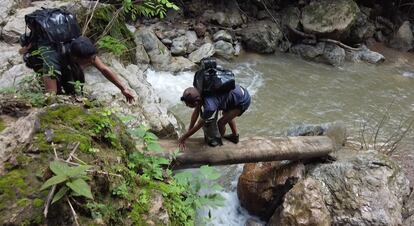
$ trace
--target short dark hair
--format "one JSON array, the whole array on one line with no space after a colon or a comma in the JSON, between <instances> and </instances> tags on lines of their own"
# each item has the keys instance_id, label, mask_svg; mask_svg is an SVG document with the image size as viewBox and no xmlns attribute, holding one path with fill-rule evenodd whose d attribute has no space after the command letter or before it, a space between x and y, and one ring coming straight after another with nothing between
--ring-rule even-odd
<instances>
[{"instance_id":1,"label":"short dark hair","mask_svg":"<svg viewBox=\"0 0 414 226\"><path fill-rule=\"evenodd\" d=\"M71 42L70 48L70 52L72 56L83 58L85 58L93 56L98 53L96 48L89 38L82 36L80 36Z\"/></svg>"},{"instance_id":2,"label":"short dark hair","mask_svg":"<svg viewBox=\"0 0 414 226\"><path fill-rule=\"evenodd\" d=\"M188 87L190 88L185 89L181 98L179 99L182 101L187 102L185 103L195 104L200 101L201 101L201 97L199 92L196 88L192 87Z\"/></svg>"}]
</instances>

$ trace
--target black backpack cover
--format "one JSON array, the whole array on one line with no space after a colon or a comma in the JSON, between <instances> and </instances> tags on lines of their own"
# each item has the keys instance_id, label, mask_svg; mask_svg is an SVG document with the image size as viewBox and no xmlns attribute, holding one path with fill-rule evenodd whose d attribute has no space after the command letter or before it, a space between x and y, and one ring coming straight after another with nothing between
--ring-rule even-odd
<instances>
[{"instance_id":1,"label":"black backpack cover","mask_svg":"<svg viewBox=\"0 0 414 226\"><path fill-rule=\"evenodd\" d=\"M75 15L62 9L56 8L41 8L43 9L37 10L32 13L25 15L25 20L26 24L31 30L33 35L40 36L36 38L43 38L47 39L50 43L58 46L64 44L69 43L81 35L81 30L77 21Z\"/></svg>"},{"instance_id":2,"label":"black backpack cover","mask_svg":"<svg viewBox=\"0 0 414 226\"><path fill-rule=\"evenodd\" d=\"M195 88L197 88L202 95L213 95L228 92L235 88L235 77L232 71L219 68L209 68L209 69L197 71L194 78L193 84Z\"/></svg>"}]
</instances>

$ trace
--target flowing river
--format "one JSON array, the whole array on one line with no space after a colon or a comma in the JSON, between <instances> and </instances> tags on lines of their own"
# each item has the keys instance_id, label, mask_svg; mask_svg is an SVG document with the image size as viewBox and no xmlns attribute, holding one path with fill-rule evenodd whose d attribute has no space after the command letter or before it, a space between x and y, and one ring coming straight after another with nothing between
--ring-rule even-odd
<instances>
[{"instance_id":1,"label":"flowing river","mask_svg":"<svg viewBox=\"0 0 414 226\"><path fill-rule=\"evenodd\" d=\"M406 126L404 120L414 120L414 55L410 53L404 54L381 48L382 53L386 56L387 61L380 65L371 65L363 63L350 63L338 68L322 64L305 61L293 55L280 53L272 55L243 54L231 63L221 63L226 68L231 69L235 73L237 82L248 89L252 96L252 103L248 111L241 117L236 120L241 136L284 136L287 130L293 126L303 124L317 124L336 121L342 121L346 126L351 140L359 140L362 123L368 120L381 119L384 114L390 115L380 130L379 137L385 139L393 134L398 128ZM164 104L187 126L192 111L179 101L181 95L184 89L192 85L193 73L182 73L175 76L171 74L149 71L146 77L160 96ZM221 180L226 190L221 193L226 200L226 205L222 208L211 210L212 220L209 225L237 226L243 225L250 216L239 205L236 192L237 179L242 169L242 165L236 166L223 166L219 168L223 175ZM414 136L411 132L405 139L403 150L414 150ZM193 136L202 136L200 131ZM200 215L207 214L201 211Z\"/></svg>"}]
</instances>

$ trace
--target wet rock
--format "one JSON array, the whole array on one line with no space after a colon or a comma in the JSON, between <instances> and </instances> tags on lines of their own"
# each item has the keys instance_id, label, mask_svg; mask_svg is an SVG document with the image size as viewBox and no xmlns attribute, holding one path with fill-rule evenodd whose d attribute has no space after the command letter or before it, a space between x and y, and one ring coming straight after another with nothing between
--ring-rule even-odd
<instances>
[{"instance_id":1,"label":"wet rock","mask_svg":"<svg viewBox=\"0 0 414 226\"><path fill-rule=\"evenodd\" d=\"M295 45L291 48L292 52L299 55L303 58L309 60L314 60L322 55L324 51L325 45L325 43L324 42L320 42L315 45L301 44L299 44Z\"/></svg>"},{"instance_id":2,"label":"wet rock","mask_svg":"<svg viewBox=\"0 0 414 226\"><path fill-rule=\"evenodd\" d=\"M168 46L169 46L174 42L172 40L168 38L165 38L161 40L162 43Z\"/></svg>"},{"instance_id":3,"label":"wet rock","mask_svg":"<svg viewBox=\"0 0 414 226\"><path fill-rule=\"evenodd\" d=\"M405 201L403 215L403 225L405 226L409 226L414 225L414 192L412 191L411 190L411 194L409 198Z\"/></svg>"},{"instance_id":4,"label":"wet rock","mask_svg":"<svg viewBox=\"0 0 414 226\"><path fill-rule=\"evenodd\" d=\"M180 56L176 57L172 57L170 64L166 67L165 68L166 70L171 72L174 73L185 71L197 70L196 69L196 64L184 57Z\"/></svg>"},{"instance_id":5,"label":"wet rock","mask_svg":"<svg viewBox=\"0 0 414 226\"><path fill-rule=\"evenodd\" d=\"M312 1L307 5L303 8L301 22L303 26L304 32L310 33L317 34L321 36L326 36L338 38L345 38L344 34L348 34L351 27L356 20L359 9L357 5L354 1L350 0L341 0L337 1L323 0L319 0L315 1Z\"/></svg>"},{"instance_id":6,"label":"wet rock","mask_svg":"<svg viewBox=\"0 0 414 226\"><path fill-rule=\"evenodd\" d=\"M215 55L223 57L226 59L230 59L234 57L235 49L234 49L232 44L228 42L221 40L214 43L215 52Z\"/></svg>"},{"instance_id":7,"label":"wet rock","mask_svg":"<svg viewBox=\"0 0 414 226\"><path fill-rule=\"evenodd\" d=\"M213 41L215 41L216 42L221 40L226 42L233 43L233 41L232 37L230 33L224 30L221 30L217 32L213 35Z\"/></svg>"},{"instance_id":8,"label":"wet rock","mask_svg":"<svg viewBox=\"0 0 414 226\"><path fill-rule=\"evenodd\" d=\"M367 39L373 37L376 29L374 23L372 23L369 19L369 10L365 10L367 9L362 7L360 12L358 12L356 20L354 25L352 26L350 35L349 40L354 43L358 43L363 42Z\"/></svg>"},{"instance_id":9,"label":"wet rock","mask_svg":"<svg viewBox=\"0 0 414 226\"><path fill-rule=\"evenodd\" d=\"M347 51L346 54L346 58L351 61L355 62L359 62L361 61L374 64L378 64L383 62L385 61L385 57L382 54L372 51L369 49L364 45L362 45L359 51Z\"/></svg>"},{"instance_id":10,"label":"wet rock","mask_svg":"<svg viewBox=\"0 0 414 226\"><path fill-rule=\"evenodd\" d=\"M153 31L147 28L142 28L138 30L137 30L135 34L134 33L135 38L135 42L136 42L138 46L139 44L143 46L145 50L149 57L151 64L158 70L162 70L170 63L171 59L171 54L167 47L160 41Z\"/></svg>"},{"instance_id":11,"label":"wet rock","mask_svg":"<svg viewBox=\"0 0 414 226\"><path fill-rule=\"evenodd\" d=\"M0 74L1 74L12 67L14 65L23 63L22 55L19 54L18 51L21 48L20 45L16 44L11 45L3 42L0 42L0 52L2 53L0 56Z\"/></svg>"},{"instance_id":12,"label":"wet rock","mask_svg":"<svg viewBox=\"0 0 414 226\"><path fill-rule=\"evenodd\" d=\"M202 58L213 56L215 53L214 45L210 43L205 43L205 44L195 51L189 54L188 59L193 62L196 63L198 63Z\"/></svg>"},{"instance_id":13,"label":"wet rock","mask_svg":"<svg viewBox=\"0 0 414 226\"><path fill-rule=\"evenodd\" d=\"M346 54L344 49L336 45L331 43L327 43L325 46L323 54L323 58L330 64L334 66L340 66L344 64Z\"/></svg>"},{"instance_id":14,"label":"wet rock","mask_svg":"<svg viewBox=\"0 0 414 226\"><path fill-rule=\"evenodd\" d=\"M250 213L258 216L265 220L269 219L275 210L277 206L281 204L282 199L285 193L295 184L296 180L302 178L304 171L304 164L295 162L290 163L286 161L287 162L270 162L245 164L243 171L238 181L237 192L241 205L249 211Z\"/></svg>"},{"instance_id":15,"label":"wet rock","mask_svg":"<svg viewBox=\"0 0 414 226\"><path fill-rule=\"evenodd\" d=\"M169 216L164 204L164 199L162 195L163 194L161 194L155 190L152 191L151 197L149 206L150 206L148 213L144 216L147 225L151 226L151 225L155 226L156 225L169 225L170 223Z\"/></svg>"},{"instance_id":16,"label":"wet rock","mask_svg":"<svg viewBox=\"0 0 414 226\"><path fill-rule=\"evenodd\" d=\"M409 21L408 21L403 22L403 23L390 41L389 45L393 48L399 49L399 50L403 51L407 51L412 49L414 45L414 35Z\"/></svg>"},{"instance_id":17,"label":"wet rock","mask_svg":"<svg viewBox=\"0 0 414 226\"><path fill-rule=\"evenodd\" d=\"M279 28L274 22L270 21L260 21L258 22L252 23L247 26L247 28L243 29L241 34L243 43L246 48L260 53L272 53L276 50L279 43L282 38L282 33Z\"/></svg>"},{"instance_id":18,"label":"wet rock","mask_svg":"<svg viewBox=\"0 0 414 226\"><path fill-rule=\"evenodd\" d=\"M325 203L324 204L323 194L321 190L321 184L317 181L311 178L305 178L307 179L300 180L285 196L281 212L274 214L267 224L269 226L287 225L320 226L330 226L332 222L329 211Z\"/></svg>"},{"instance_id":19,"label":"wet rock","mask_svg":"<svg viewBox=\"0 0 414 226\"><path fill-rule=\"evenodd\" d=\"M402 220L403 204L410 192L409 183L400 167L386 156L373 151L360 152L346 151L336 152L337 161L327 164L317 164L310 166L308 176L319 182L320 184L319 188L322 193L322 197L330 213L332 220L332 225L402 225ZM302 191L303 196L307 195L308 190L304 189Z\"/></svg>"},{"instance_id":20,"label":"wet rock","mask_svg":"<svg viewBox=\"0 0 414 226\"><path fill-rule=\"evenodd\" d=\"M146 79L143 71L136 65L129 65L125 67L111 55L103 55L101 57L105 63L109 65L112 70L119 75L122 82L129 85L136 93L137 96L135 105L130 105L126 103L125 99L116 86L115 86L103 76L96 68L90 67L85 70L85 81L86 79L85 89L89 95L108 104L108 106L118 108L122 114L129 115L134 115L135 118L129 124L136 126L143 125L147 125L158 135L162 137L171 136L177 136L176 129L178 127L178 123L175 117L170 114L165 107L163 107L159 104L160 99Z\"/></svg>"},{"instance_id":21,"label":"wet rock","mask_svg":"<svg viewBox=\"0 0 414 226\"><path fill-rule=\"evenodd\" d=\"M150 63L150 59L142 43L138 41L136 41L136 52L135 57L136 55L136 60L137 64L141 64L148 65Z\"/></svg>"},{"instance_id":22,"label":"wet rock","mask_svg":"<svg viewBox=\"0 0 414 226\"><path fill-rule=\"evenodd\" d=\"M265 224L255 219L251 218L249 218L246 222L244 226L265 226Z\"/></svg>"},{"instance_id":23,"label":"wet rock","mask_svg":"<svg viewBox=\"0 0 414 226\"><path fill-rule=\"evenodd\" d=\"M286 136L318 136L325 135L329 137L333 140L336 145L337 149L338 148L344 145L347 139L346 128L343 122L339 121L330 123L319 124L321 125L309 124L300 125L290 128L287 132Z\"/></svg>"}]
</instances>

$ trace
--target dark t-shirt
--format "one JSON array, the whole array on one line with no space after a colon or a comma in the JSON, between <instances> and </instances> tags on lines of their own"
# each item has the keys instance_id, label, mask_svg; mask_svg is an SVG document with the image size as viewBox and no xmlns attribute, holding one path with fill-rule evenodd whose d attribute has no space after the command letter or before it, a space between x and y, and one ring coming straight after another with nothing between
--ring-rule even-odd
<instances>
[{"instance_id":1,"label":"dark t-shirt","mask_svg":"<svg viewBox=\"0 0 414 226\"><path fill-rule=\"evenodd\" d=\"M216 111L221 110L225 112L230 110L235 109L244 105L250 105L250 96L246 90L238 85L236 85L235 89L231 90L230 92L216 95L206 96L203 99L203 108L201 113L201 117L205 120L211 119Z\"/></svg>"}]
</instances>

